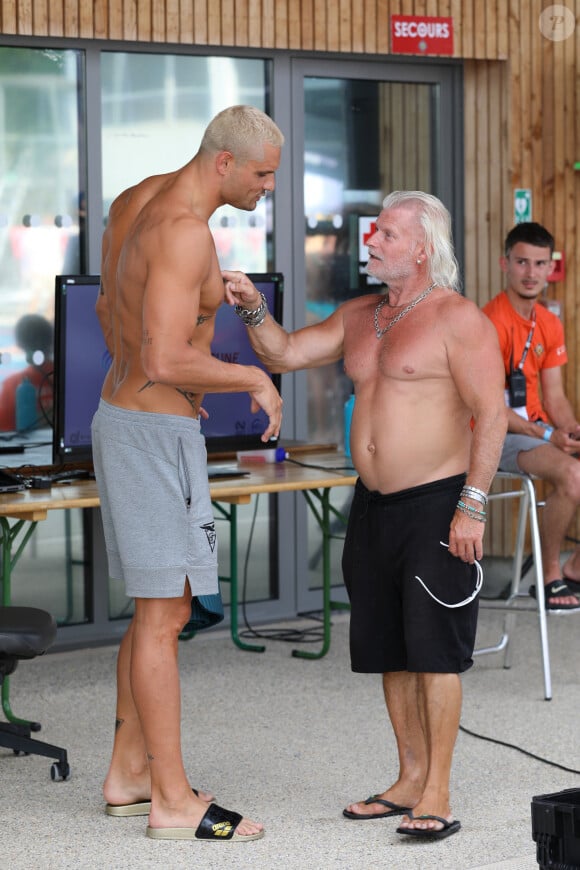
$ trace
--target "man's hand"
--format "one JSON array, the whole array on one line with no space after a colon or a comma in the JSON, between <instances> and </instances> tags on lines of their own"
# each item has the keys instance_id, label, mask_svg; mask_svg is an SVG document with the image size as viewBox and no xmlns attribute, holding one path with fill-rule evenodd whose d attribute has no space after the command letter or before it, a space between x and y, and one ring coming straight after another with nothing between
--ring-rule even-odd
<instances>
[{"instance_id":1,"label":"man's hand","mask_svg":"<svg viewBox=\"0 0 580 870\"><path fill-rule=\"evenodd\" d=\"M252 413L257 413L262 408L269 418L269 424L260 439L265 443L274 437L279 437L282 418L282 408L283 402L281 397L268 376L264 373L264 381L263 386L249 393L251 400L251 409Z\"/></svg>"},{"instance_id":2,"label":"man's hand","mask_svg":"<svg viewBox=\"0 0 580 870\"><path fill-rule=\"evenodd\" d=\"M566 453L572 455L579 452L579 445L580 433L576 432L570 434L566 431L562 429L554 429L551 435L549 443Z\"/></svg>"},{"instance_id":3,"label":"man's hand","mask_svg":"<svg viewBox=\"0 0 580 870\"><path fill-rule=\"evenodd\" d=\"M467 516L457 509L450 526L449 541L449 553L473 565L475 560L480 561L483 555L483 538L485 527L485 523Z\"/></svg>"},{"instance_id":4,"label":"man's hand","mask_svg":"<svg viewBox=\"0 0 580 870\"><path fill-rule=\"evenodd\" d=\"M253 309L259 307L262 300L259 292L254 285L244 273L239 271L222 270L222 277L224 281L225 300L230 305L241 305L246 308Z\"/></svg>"}]
</instances>

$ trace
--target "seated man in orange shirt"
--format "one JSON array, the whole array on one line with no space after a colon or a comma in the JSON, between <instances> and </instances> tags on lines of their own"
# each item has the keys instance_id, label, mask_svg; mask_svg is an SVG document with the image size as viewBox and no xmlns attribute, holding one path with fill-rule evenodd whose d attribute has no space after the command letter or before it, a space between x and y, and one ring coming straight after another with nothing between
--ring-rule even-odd
<instances>
[{"instance_id":1,"label":"seated man in orange shirt","mask_svg":"<svg viewBox=\"0 0 580 870\"><path fill-rule=\"evenodd\" d=\"M555 612L580 609L580 602L574 593L580 590L580 550L576 550L561 569L560 554L568 527L580 502L580 463L575 456L580 450L580 424L564 392L562 366L568 361L563 328L558 317L538 301L553 267L554 238L544 227L535 222L517 224L508 234L505 243L505 253L500 262L507 279L507 288L482 308L497 328L506 374L506 403L508 407L508 431L499 465L499 470L528 473L549 482L554 487L546 499L541 518L541 536L546 608ZM530 594L536 595L535 587L530 587Z\"/></svg>"}]
</instances>

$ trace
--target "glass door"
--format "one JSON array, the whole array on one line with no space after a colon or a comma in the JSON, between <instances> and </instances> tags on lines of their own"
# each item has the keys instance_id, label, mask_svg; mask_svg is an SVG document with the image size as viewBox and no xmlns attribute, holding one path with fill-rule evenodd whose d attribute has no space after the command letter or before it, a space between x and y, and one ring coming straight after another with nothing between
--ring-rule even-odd
<instances>
[{"instance_id":1,"label":"glass door","mask_svg":"<svg viewBox=\"0 0 580 870\"><path fill-rule=\"evenodd\" d=\"M419 189L436 194L447 204L460 227L462 217L457 206L459 187L454 176L461 163L461 138L452 134L460 116L454 111L460 67L402 63L376 64L300 60L293 65L293 170L295 178L304 180L295 184L295 301L296 327L320 321L330 315L342 302L362 293L376 291L365 271L367 252L365 244L386 193L398 189ZM312 443L343 445L343 409L352 389L340 363L295 375L296 434ZM306 554L298 554L298 609L300 613L320 606L321 566L320 529L305 509L298 511L298 541L306 533L309 544ZM343 597L341 566L342 541L332 541L334 598ZM339 488L331 495L334 506L343 514L348 514L351 492ZM340 536L341 524L336 521L332 529Z\"/></svg>"}]
</instances>

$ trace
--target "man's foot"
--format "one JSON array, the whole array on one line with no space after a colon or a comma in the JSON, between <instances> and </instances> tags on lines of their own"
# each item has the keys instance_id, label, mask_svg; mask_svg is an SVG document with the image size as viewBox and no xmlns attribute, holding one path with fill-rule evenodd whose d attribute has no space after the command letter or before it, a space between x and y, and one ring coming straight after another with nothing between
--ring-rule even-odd
<instances>
[{"instance_id":1,"label":"man's foot","mask_svg":"<svg viewBox=\"0 0 580 870\"><path fill-rule=\"evenodd\" d=\"M410 810L410 807L401 806L390 801L382 798L377 795L373 795L364 801L349 805L346 809L343 810L343 814L346 818L359 820L376 819L380 819L402 815ZM383 808L377 811L378 806ZM362 813L360 810L361 806L363 809Z\"/></svg>"},{"instance_id":2,"label":"man's foot","mask_svg":"<svg viewBox=\"0 0 580 870\"><path fill-rule=\"evenodd\" d=\"M197 825L189 827L158 827L148 826L146 832L147 836L154 839L189 840L199 839L223 842L232 841L240 842L261 839L264 835L263 825L244 818L238 813L227 810L212 802Z\"/></svg>"},{"instance_id":3,"label":"man's foot","mask_svg":"<svg viewBox=\"0 0 580 870\"><path fill-rule=\"evenodd\" d=\"M343 811L343 815L347 818L360 820L402 815L415 805L420 798L421 791L397 782L383 793L373 795L365 800L349 804Z\"/></svg>"},{"instance_id":4,"label":"man's foot","mask_svg":"<svg viewBox=\"0 0 580 870\"><path fill-rule=\"evenodd\" d=\"M106 803L104 812L108 815L118 817L129 817L149 815L151 808L151 800L147 799L134 802L117 804L110 803ZM210 804L215 798L207 792L199 791L193 788L193 793L203 801Z\"/></svg>"},{"instance_id":5,"label":"man's foot","mask_svg":"<svg viewBox=\"0 0 580 870\"><path fill-rule=\"evenodd\" d=\"M434 839L442 839L455 833L460 830L461 826L460 822L448 816L444 817L432 814L427 814L415 815L411 810L401 822L400 826L396 829L397 833L419 837Z\"/></svg>"},{"instance_id":6,"label":"man's foot","mask_svg":"<svg viewBox=\"0 0 580 870\"><path fill-rule=\"evenodd\" d=\"M570 566L570 560L565 563L562 569L562 579L572 593L576 595L580 594L580 577L576 576L576 572Z\"/></svg>"},{"instance_id":7,"label":"man's foot","mask_svg":"<svg viewBox=\"0 0 580 870\"><path fill-rule=\"evenodd\" d=\"M570 590L566 582L560 579L556 579L544 585L545 604L546 610L553 612L558 612L580 610L580 601ZM529 593L531 597L536 598L536 586L529 586Z\"/></svg>"}]
</instances>

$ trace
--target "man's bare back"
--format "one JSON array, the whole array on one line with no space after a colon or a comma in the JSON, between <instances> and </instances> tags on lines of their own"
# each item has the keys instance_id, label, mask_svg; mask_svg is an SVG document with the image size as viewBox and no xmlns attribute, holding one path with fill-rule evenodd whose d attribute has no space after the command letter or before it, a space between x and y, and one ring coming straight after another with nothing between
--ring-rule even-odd
<instances>
[{"instance_id":1,"label":"man's bare back","mask_svg":"<svg viewBox=\"0 0 580 870\"><path fill-rule=\"evenodd\" d=\"M113 204L103 246L102 289L96 308L114 360L101 394L107 402L131 410L198 417L204 392L249 392L253 412L262 407L271 420L263 440L278 434L281 417L281 400L269 377L258 367L225 363L211 356L210 347L214 332L215 314L225 297L214 240L207 224L212 213L227 200L250 210L267 190L273 189L274 173L279 163L280 149L266 144L263 159L248 160L237 167L225 151L218 168L200 155L176 173L151 177L122 194ZM221 189L226 180L228 200Z\"/></svg>"},{"instance_id":2,"label":"man's bare back","mask_svg":"<svg viewBox=\"0 0 580 870\"><path fill-rule=\"evenodd\" d=\"M223 300L223 287L214 243L206 221L191 212L185 204L186 193L175 174L149 179L143 183L143 190L136 189L119 216L120 229L116 232L114 219L111 227L112 249L118 249L115 279L110 285L115 287L114 333L117 337L115 348L115 372L109 383L108 401L129 409L198 417L202 394L192 390L188 384L163 383L152 379L145 370L148 349L154 341L153 331L147 328L145 320L155 315L148 312L151 307L171 306L172 288L169 281L152 285L149 277L161 270L168 249L185 235L195 252L196 264L192 281L185 277L181 298L185 303L181 310L182 341L209 357L214 330L215 313ZM201 272L202 278L198 284L197 277Z\"/></svg>"},{"instance_id":3,"label":"man's bare back","mask_svg":"<svg viewBox=\"0 0 580 870\"><path fill-rule=\"evenodd\" d=\"M106 377L102 392L103 399L112 403L115 386L119 381L121 349L119 330L115 333L113 318L116 311L117 281L117 269L121 249L131 226L146 203L158 192L169 176L164 174L150 177L121 193L112 203L102 241L101 276L100 294L96 304L96 309L109 351L113 359L113 363Z\"/></svg>"}]
</instances>

